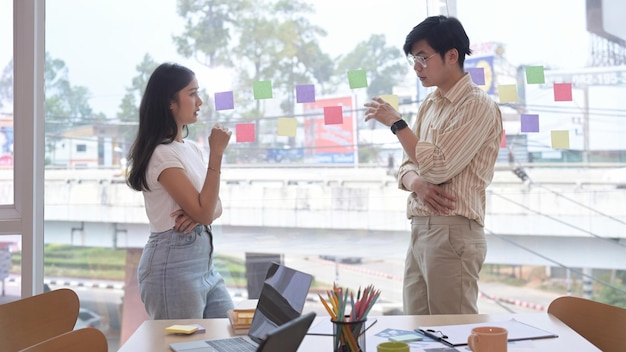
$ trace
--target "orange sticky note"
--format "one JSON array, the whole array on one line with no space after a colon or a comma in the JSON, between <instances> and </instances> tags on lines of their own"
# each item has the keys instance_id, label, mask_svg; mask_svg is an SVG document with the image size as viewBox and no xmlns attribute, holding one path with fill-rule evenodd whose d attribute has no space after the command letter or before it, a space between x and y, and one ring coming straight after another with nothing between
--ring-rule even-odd
<instances>
[{"instance_id":1,"label":"orange sticky note","mask_svg":"<svg viewBox=\"0 0 626 352\"><path fill-rule=\"evenodd\" d=\"M498 88L498 94L500 103L502 103L517 102L518 100L516 85L499 85Z\"/></svg>"},{"instance_id":2,"label":"orange sticky note","mask_svg":"<svg viewBox=\"0 0 626 352\"><path fill-rule=\"evenodd\" d=\"M554 100L557 101L571 101L573 100L572 95L572 84L570 83L554 83L553 90L554 88Z\"/></svg>"},{"instance_id":3,"label":"orange sticky note","mask_svg":"<svg viewBox=\"0 0 626 352\"><path fill-rule=\"evenodd\" d=\"M255 125L252 123L238 123L240 124L236 124L236 142L254 142L255 140Z\"/></svg>"},{"instance_id":4,"label":"orange sticky note","mask_svg":"<svg viewBox=\"0 0 626 352\"><path fill-rule=\"evenodd\" d=\"M296 135L297 121L295 118L278 118L278 133L276 133L280 136L292 136L292 137Z\"/></svg>"},{"instance_id":5,"label":"orange sticky note","mask_svg":"<svg viewBox=\"0 0 626 352\"><path fill-rule=\"evenodd\" d=\"M329 107L324 107L324 124L327 125L339 124L343 124L343 120L342 107L340 106L327 106Z\"/></svg>"},{"instance_id":6,"label":"orange sticky note","mask_svg":"<svg viewBox=\"0 0 626 352\"><path fill-rule=\"evenodd\" d=\"M551 133L551 144L553 149L569 149L570 145L569 140L569 131L567 130L552 130Z\"/></svg>"}]
</instances>

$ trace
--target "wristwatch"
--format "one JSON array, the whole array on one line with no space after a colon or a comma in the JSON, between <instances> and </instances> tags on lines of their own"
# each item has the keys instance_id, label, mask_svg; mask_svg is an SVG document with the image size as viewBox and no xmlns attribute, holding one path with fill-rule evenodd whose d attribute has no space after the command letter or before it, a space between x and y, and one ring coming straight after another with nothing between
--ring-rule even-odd
<instances>
[{"instance_id":1,"label":"wristwatch","mask_svg":"<svg viewBox=\"0 0 626 352\"><path fill-rule=\"evenodd\" d=\"M395 134L399 131L407 127L408 127L408 125L406 121L402 119L400 119L396 121L390 127L393 134Z\"/></svg>"}]
</instances>

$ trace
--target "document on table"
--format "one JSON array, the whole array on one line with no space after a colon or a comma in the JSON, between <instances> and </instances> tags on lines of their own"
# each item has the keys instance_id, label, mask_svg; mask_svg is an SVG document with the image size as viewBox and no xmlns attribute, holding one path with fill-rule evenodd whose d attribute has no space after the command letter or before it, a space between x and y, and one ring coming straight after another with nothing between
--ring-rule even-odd
<instances>
[{"instance_id":1,"label":"document on table","mask_svg":"<svg viewBox=\"0 0 626 352\"><path fill-rule=\"evenodd\" d=\"M450 346L458 346L467 345L467 339L474 327L485 326L494 326L506 328L508 332L508 341L516 341L559 337L556 334L527 324L514 319L503 321L494 321L470 324L430 326L421 326L414 330L433 339L444 343Z\"/></svg>"}]
</instances>

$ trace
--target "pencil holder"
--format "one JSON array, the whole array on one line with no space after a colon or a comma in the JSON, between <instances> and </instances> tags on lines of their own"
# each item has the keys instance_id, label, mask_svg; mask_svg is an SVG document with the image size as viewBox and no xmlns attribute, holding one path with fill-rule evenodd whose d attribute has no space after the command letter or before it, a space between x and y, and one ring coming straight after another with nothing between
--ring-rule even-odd
<instances>
[{"instance_id":1,"label":"pencil holder","mask_svg":"<svg viewBox=\"0 0 626 352\"><path fill-rule=\"evenodd\" d=\"M333 352L366 352L366 336L365 331L366 323L366 319L357 321L336 321L331 319L333 326Z\"/></svg>"}]
</instances>

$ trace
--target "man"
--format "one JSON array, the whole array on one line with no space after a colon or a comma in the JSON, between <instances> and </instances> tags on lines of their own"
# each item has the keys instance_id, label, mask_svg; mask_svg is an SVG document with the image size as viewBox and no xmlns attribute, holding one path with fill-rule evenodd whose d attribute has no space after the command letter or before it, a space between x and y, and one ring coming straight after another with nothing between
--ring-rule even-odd
<instances>
[{"instance_id":1,"label":"man","mask_svg":"<svg viewBox=\"0 0 626 352\"><path fill-rule=\"evenodd\" d=\"M399 188L410 192L407 203L407 217L411 219L412 235L406 257L403 290L404 314L477 314L478 279L486 254L486 241L484 233L485 191L491 181L502 136L502 122L500 108L491 98L473 83L463 67L465 56L471 54L469 40L462 25L455 17L433 16L427 18L411 30L406 39L403 49L424 87L437 87L420 106L415 124L410 130L399 113L379 97L366 104L366 122L373 119L391 128L398 138L404 150L404 159L398 171Z\"/></svg>"}]
</instances>

